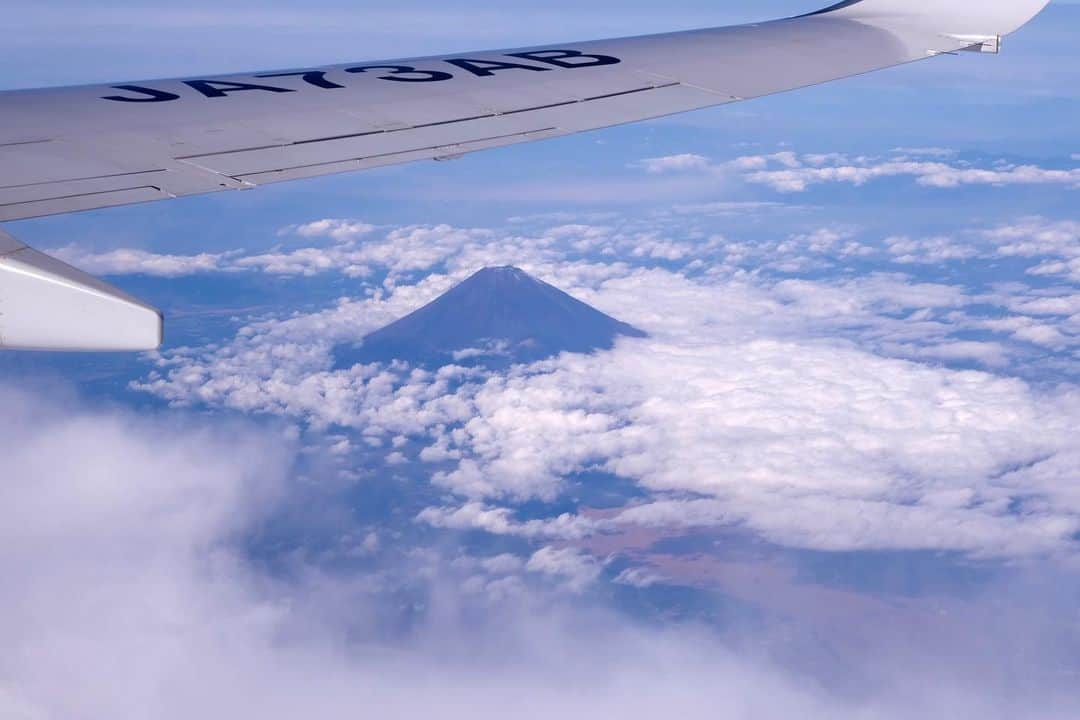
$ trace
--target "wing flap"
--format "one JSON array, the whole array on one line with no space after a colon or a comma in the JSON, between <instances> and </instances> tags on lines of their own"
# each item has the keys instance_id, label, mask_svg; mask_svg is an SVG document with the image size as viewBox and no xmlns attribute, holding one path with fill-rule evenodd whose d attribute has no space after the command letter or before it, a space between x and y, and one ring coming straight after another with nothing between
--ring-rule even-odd
<instances>
[{"instance_id":1,"label":"wing flap","mask_svg":"<svg viewBox=\"0 0 1080 720\"><path fill-rule=\"evenodd\" d=\"M294 167L239 176L240 180L253 185L260 185L384 167L425 160L452 160L469 153L530 141L551 138L565 133L553 128L549 128L453 144L448 144L402 152L336 162Z\"/></svg>"},{"instance_id":2,"label":"wing flap","mask_svg":"<svg viewBox=\"0 0 1080 720\"><path fill-rule=\"evenodd\" d=\"M353 160L406 153L412 151L449 145L482 141L490 138L524 134L545 129L527 118L519 116L503 116L452 121L433 126L397 131L369 133L351 137L316 140L273 147L210 155L193 158L182 158L186 162L225 175L237 177L283 169L331 163L344 159Z\"/></svg>"},{"instance_id":3,"label":"wing flap","mask_svg":"<svg viewBox=\"0 0 1080 720\"><path fill-rule=\"evenodd\" d=\"M126 190L135 187L157 186L166 170L152 170L143 172L122 174L112 176L83 178L55 182L39 183L0 188L0 207L91 194Z\"/></svg>"},{"instance_id":4,"label":"wing flap","mask_svg":"<svg viewBox=\"0 0 1080 720\"><path fill-rule=\"evenodd\" d=\"M105 191L84 193L59 197L19 202L8 205L0 205L0 221L16 220L103 208L143 203L166 199L173 196L154 186L137 186Z\"/></svg>"},{"instance_id":5,"label":"wing flap","mask_svg":"<svg viewBox=\"0 0 1080 720\"><path fill-rule=\"evenodd\" d=\"M220 174L258 184L261 178L291 170L306 170L310 173L321 167L328 173L365 168L474 151L638 120L659 115L715 105L730 100L702 90L669 84L661 87L650 86L579 100L562 101L549 106L518 109L504 113L436 122L428 125L378 132L370 132L348 137L330 138L224 153L182 158L183 162Z\"/></svg>"}]
</instances>

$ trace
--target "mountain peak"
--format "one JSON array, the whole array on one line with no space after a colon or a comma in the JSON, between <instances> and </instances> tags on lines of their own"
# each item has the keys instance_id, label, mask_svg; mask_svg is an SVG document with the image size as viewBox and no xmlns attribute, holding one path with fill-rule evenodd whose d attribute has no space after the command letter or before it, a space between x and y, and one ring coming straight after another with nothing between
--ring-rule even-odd
<instances>
[{"instance_id":1,"label":"mountain peak","mask_svg":"<svg viewBox=\"0 0 1080 720\"><path fill-rule=\"evenodd\" d=\"M477 271L471 278L494 276L511 276L526 279L533 279L530 275L523 270L515 266L509 265L503 266L495 266L485 267Z\"/></svg>"},{"instance_id":2,"label":"mountain peak","mask_svg":"<svg viewBox=\"0 0 1080 720\"><path fill-rule=\"evenodd\" d=\"M618 336L646 337L640 330L614 319L514 266L484 267L423 308L365 337L361 346L338 357L338 365L380 361L403 360L417 365L438 366L452 363L500 367L522 362L532 362L565 352L588 353L612 348Z\"/></svg>"}]
</instances>

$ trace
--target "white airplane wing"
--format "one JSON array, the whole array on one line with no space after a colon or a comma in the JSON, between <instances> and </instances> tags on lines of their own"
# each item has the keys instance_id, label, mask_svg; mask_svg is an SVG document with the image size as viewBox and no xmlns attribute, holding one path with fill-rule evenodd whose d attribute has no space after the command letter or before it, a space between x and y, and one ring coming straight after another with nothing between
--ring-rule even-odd
<instances>
[{"instance_id":1,"label":"white airplane wing","mask_svg":"<svg viewBox=\"0 0 1080 720\"><path fill-rule=\"evenodd\" d=\"M1020 28L1046 6L1048 0L848 0L814 13L772 22L630 38L257 73L0 93L0 222L213 192L428 159L450 159L474 151L558 136L753 98L957 51L998 52L1002 36ZM158 312L0 234L0 347L87 350L153 349L161 343L161 324Z\"/></svg>"}]
</instances>

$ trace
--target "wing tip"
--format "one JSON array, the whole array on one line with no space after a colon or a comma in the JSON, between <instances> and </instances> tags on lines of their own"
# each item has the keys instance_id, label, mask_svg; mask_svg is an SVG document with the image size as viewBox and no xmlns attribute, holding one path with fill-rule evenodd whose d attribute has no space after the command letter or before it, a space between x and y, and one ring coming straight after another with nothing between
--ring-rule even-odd
<instances>
[{"instance_id":1,"label":"wing tip","mask_svg":"<svg viewBox=\"0 0 1080 720\"><path fill-rule=\"evenodd\" d=\"M835 15L857 20L873 21L878 18L901 19L918 24L933 23L935 30L946 33L969 35L1002 36L1015 32L1035 18L1050 4L1051 0L936 0L932 3L915 0L845 0L799 17L808 17L826 15Z\"/></svg>"},{"instance_id":2,"label":"wing tip","mask_svg":"<svg viewBox=\"0 0 1080 720\"><path fill-rule=\"evenodd\" d=\"M0 231L0 306L0 348L11 350L36 350L74 352L140 352L158 350L164 342L164 316L158 309L52 257L28 247Z\"/></svg>"}]
</instances>

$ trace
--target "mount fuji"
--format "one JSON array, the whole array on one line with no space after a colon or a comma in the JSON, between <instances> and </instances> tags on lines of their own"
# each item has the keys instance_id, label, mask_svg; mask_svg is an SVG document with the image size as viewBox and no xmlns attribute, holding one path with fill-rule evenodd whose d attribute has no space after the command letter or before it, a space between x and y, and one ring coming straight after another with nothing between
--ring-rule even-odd
<instances>
[{"instance_id":1,"label":"mount fuji","mask_svg":"<svg viewBox=\"0 0 1080 720\"><path fill-rule=\"evenodd\" d=\"M452 364L500 369L518 363L534 362L566 352L587 353L611 349L620 336L642 338L647 334L607 315L515 267L485 267L420 310L364 337L363 344L337 353L337 366L397 360L431 368Z\"/></svg>"}]
</instances>

